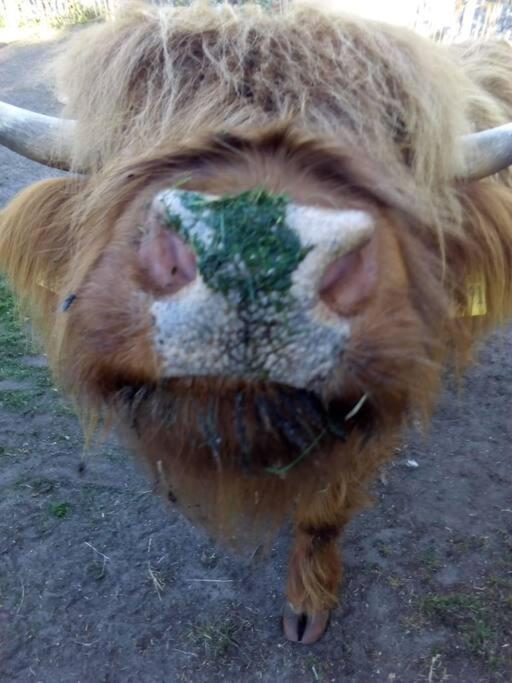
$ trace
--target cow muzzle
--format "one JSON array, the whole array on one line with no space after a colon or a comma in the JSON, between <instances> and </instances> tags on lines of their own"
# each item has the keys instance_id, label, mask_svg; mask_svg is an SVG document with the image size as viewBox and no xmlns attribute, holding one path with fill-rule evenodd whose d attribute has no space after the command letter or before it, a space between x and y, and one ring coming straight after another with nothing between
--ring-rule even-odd
<instances>
[{"instance_id":1,"label":"cow muzzle","mask_svg":"<svg viewBox=\"0 0 512 683\"><path fill-rule=\"evenodd\" d=\"M274 381L298 388L318 389L340 362L350 333L351 317L365 301L375 284L374 218L362 210L338 210L295 204L284 195L274 195L262 190L253 190L233 196L217 197L173 188L158 192L147 214L138 253L139 266L154 292L151 308L154 324L154 341L163 377L218 376L259 381Z\"/></svg>"}]
</instances>

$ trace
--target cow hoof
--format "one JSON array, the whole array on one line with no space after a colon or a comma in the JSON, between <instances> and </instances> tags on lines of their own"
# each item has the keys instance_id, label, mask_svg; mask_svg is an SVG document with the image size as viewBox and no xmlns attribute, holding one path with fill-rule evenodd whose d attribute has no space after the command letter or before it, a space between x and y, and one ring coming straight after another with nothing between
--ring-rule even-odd
<instances>
[{"instance_id":1,"label":"cow hoof","mask_svg":"<svg viewBox=\"0 0 512 683\"><path fill-rule=\"evenodd\" d=\"M330 613L328 610L322 611L315 614L308 614L304 612L296 612L290 604L286 602L284 608L282 621L284 634L287 639L293 642L299 642L307 645L315 643L324 633L328 625Z\"/></svg>"}]
</instances>

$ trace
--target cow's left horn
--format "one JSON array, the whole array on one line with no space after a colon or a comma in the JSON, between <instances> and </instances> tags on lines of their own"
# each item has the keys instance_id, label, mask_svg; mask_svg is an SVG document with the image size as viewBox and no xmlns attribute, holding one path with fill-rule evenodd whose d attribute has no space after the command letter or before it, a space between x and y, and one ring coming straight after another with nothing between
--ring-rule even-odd
<instances>
[{"instance_id":1,"label":"cow's left horn","mask_svg":"<svg viewBox=\"0 0 512 683\"><path fill-rule=\"evenodd\" d=\"M71 156L71 143L75 125L74 121L44 115L20 108L0 101L0 144L25 157L48 166L68 170L70 166Z\"/></svg>"},{"instance_id":2,"label":"cow's left horn","mask_svg":"<svg viewBox=\"0 0 512 683\"><path fill-rule=\"evenodd\" d=\"M458 177L468 180L478 180L499 172L512 165L512 122L504 125L467 135L463 138L464 160L464 167Z\"/></svg>"}]
</instances>

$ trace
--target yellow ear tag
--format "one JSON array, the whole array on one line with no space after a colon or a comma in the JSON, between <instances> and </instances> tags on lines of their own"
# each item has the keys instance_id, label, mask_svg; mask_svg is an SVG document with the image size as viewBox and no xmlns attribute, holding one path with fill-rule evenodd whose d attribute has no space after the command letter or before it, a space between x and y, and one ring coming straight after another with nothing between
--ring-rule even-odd
<instances>
[{"instance_id":1,"label":"yellow ear tag","mask_svg":"<svg viewBox=\"0 0 512 683\"><path fill-rule=\"evenodd\" d=\"M468 279L466 285L466 305L458 307L457 314L458 317L469 317L482 316L487 314L486 294L485 277L480 273L479 275L475 275Z\"/></svg>"}]
</instances>

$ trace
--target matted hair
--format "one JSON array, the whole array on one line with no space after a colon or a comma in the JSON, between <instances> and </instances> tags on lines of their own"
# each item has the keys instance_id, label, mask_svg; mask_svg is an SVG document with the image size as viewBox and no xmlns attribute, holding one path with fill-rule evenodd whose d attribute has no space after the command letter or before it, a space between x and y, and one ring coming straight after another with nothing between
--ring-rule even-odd
<instances>
[{"instance_id":1,"label":"matted hair","mask_svg":"<svg viewBox=\"0 0 512 683\"><path fill-rule=\"evenodd\" d=\"M174 141L183 141L200 132L237 128L253 129L281 121L291 121L311 135L333 136L338 143L347 140L370 158L377 157L415 205L431 215L428 223L442 227L443 232L460 229L461 211L449 182L461 161L460 136L480 127L512 120L512 100L509 83L510 49L504 45L479 53L476 61L468 51L457 50L457 60L449 48L433 44L408 30L344 15L335 15L308 7L294 6L281 15L267 13L257 6L209 6L207 2L197 2L186 9L129 2L114 22L94 26L72 37L50 68L67 103L63 114L79 120L73 151L75 168L97 168L119 154L134 154ZM498 96L487 91L501 81L508 83Z\"/></svg>"}]
</instances>

